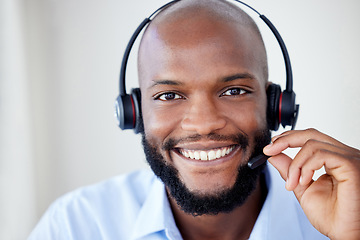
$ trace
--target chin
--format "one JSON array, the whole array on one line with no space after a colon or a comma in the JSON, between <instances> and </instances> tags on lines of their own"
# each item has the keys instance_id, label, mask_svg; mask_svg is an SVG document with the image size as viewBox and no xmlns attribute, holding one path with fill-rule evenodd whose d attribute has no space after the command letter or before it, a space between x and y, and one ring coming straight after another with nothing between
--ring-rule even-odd
<instances>
[{"instance_id":1,"label":"chin","mask_svg":"<svg viewBox=\"0 0 360 240\"><path fill-rule=\"evenodd\" d=\"M209 161L202 163L197 162L197 159L193 160L186 160L188 164L180 164L176 165L177 161L181 161L187 156L182 156L178 152L169 154L173 161L171 165L167 163L160 150L152 146L143 133L142 140L146 158L152 170L164 183L169 194L177 203L184 212L195 216L200 215L213 215L230 212L237 207L243 205L256 187L260 176L265 166L265 164L253 170L248 167L245 161L238 161L236 167L231 159L241 152L240 149L247 149L243 146L236 151L234 150L228 154L227 159L213 160L216 161L224 161L225 165ZM255 139L256 145L251 154L250 158L257 155L262 152L262 148L270 142L271 136L270 131L260 131ZM173 150L175 143L169 144L168 151ZM194 171L189 171L189 164L193 167ZM177 154L173 159L172 154ZM228 165L225 164L228 160Z\"/></svg>"}]
</instances>

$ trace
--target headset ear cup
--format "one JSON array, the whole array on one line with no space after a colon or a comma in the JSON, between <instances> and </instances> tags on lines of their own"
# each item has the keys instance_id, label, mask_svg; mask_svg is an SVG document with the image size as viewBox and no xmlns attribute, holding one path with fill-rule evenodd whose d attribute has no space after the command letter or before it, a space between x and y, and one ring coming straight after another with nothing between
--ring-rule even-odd
<instances>
[{"instance_id":1,"label":"headset ear cup","mask_svg":"<svg viewBox=\"0 0 360 240\"><path fill-rule=\"evenodd\" d=\"M279 85L275 84L270 84L267 89L267 123L270 130L274 130L274 131L278 130L280 122L279 121L279 109L281 92L281 88Z\"/></svg>"},{"instance_id":2,"label":"headset ear cup","mask_svg":"<svg viewBox=\"0 0 360 240\"><path fill-rule=\"evenodd\" d=\"M116 100L115 105L115 114L118 122L118 126L123 130L128 129L132 129L134 126L134 121L133 112L133 108L134 110L132 97L130 95L126 94L127 95L119 95Z\"/></svg>"},{"instance_id":3,"label":"headset ear cup","mask_svg":"<svg viewBox=\"0 0 360 240\"><path fill-rule=\"evenodd\" d=\"M134 129L135 133L143 132L143 124L141 110L141 97L140 88L135 88L137 89L132 89L131 95L125 94L127 95L119 95L115 102L115 115L118 122L118 126L123 130L130 129Z\"/></svg>"},{"instance_id":4,"label":"headset ear cup","mask_svg":"<svg viewBox=\"0 0 360 240\"><path fill-rule=\"evenodd\" d=\"M283 127L288 126L292 126L292 129L296 128L295 127L298 114L299 107L297 106L295 102L296 95L292 90L291 92L283 91L282 94L281 101L280 118L280 122Z\"/></svg>"},{"instance_id":5,"label":"headset ear cup","mask_svg":"<svg viewBox=\"0 0 360 240\"><path fill-rule=\"evenodd\" d=\"M133 88L131 94L133 100L135 113L135 121L134 132L137 133L141 133L144 131L142 115L141 108L141 92L139 88Z\"/></svg>"}]
</instances>

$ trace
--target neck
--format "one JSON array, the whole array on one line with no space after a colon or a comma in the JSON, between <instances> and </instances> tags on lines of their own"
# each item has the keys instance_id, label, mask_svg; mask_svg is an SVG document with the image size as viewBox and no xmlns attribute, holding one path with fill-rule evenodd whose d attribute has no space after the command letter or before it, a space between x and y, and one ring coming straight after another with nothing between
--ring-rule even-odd
<instances>
[{"instance_id":1,"label":"neck","mask_svg":"<svg viewBox=\"0 0 360 240\"><path fill-rule=\"evenodd\" d=\"M259 214L266 196L266 188L262 183L262 177L260 177L257 183L256 189L253 192L248 198L243 205L236 208L231 213L220 213L216 215L209 215L193 216L182 211L176 203L174 199L170 198L170 202L176 223L181 233L184 240L193 239L201 240L202 239L212 240L219 239L224 240L243 239L247 239L249 238L254 225Z\"/></svg>"}]
</instances>

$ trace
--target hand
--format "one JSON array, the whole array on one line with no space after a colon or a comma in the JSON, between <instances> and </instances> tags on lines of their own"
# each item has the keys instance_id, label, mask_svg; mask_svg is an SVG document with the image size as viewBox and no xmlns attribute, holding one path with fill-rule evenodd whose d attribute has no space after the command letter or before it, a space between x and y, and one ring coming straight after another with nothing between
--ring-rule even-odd
<instances>
[{"instance_id":1,"label":"hand","mask_svg":"<svg viewBox=\"0 0 360 240\"><path fill-rule=\"evenodd\" d=\"M300 130L289 131L277 136L273 137L272 143L264 148L264 153L270 157L269 162L277 169L284 180L286 180L286 189L294 192L296 197L312 225L319 231L332 239L360 239L360 150L348 146L314 129ZM297 155L292 159L281 152L290 147L295 148L299 147L301 148ZM314 172L324 166L326 173L314 182L312 179Z\"/></svg>"}]
</instances>

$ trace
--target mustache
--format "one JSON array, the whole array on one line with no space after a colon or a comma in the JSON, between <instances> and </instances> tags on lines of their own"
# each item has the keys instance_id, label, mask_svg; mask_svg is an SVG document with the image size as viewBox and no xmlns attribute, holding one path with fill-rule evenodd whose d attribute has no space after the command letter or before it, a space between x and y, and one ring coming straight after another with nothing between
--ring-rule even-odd
<instances>
[{"instance_id":1,"label":"mustache","mask_svg":"<svg viewBox=\"0 0 360 240\"><path fill-rule=\"evenodd\" d=\"M190 142L194 142L202 140L224 141L231 141L239 145L240 145L240 147L244 149L248 147L249 143L249 138L246 134L242 133L231 135L222 135L215 133L209 133L211 134L204 135L196 134L189 136L181 138L175 139L176 138L171 138L164 142L163 146L162 147L163 150L168 151L174 148L177 144L181 143Z\"/></svg>"}]
</instances>

